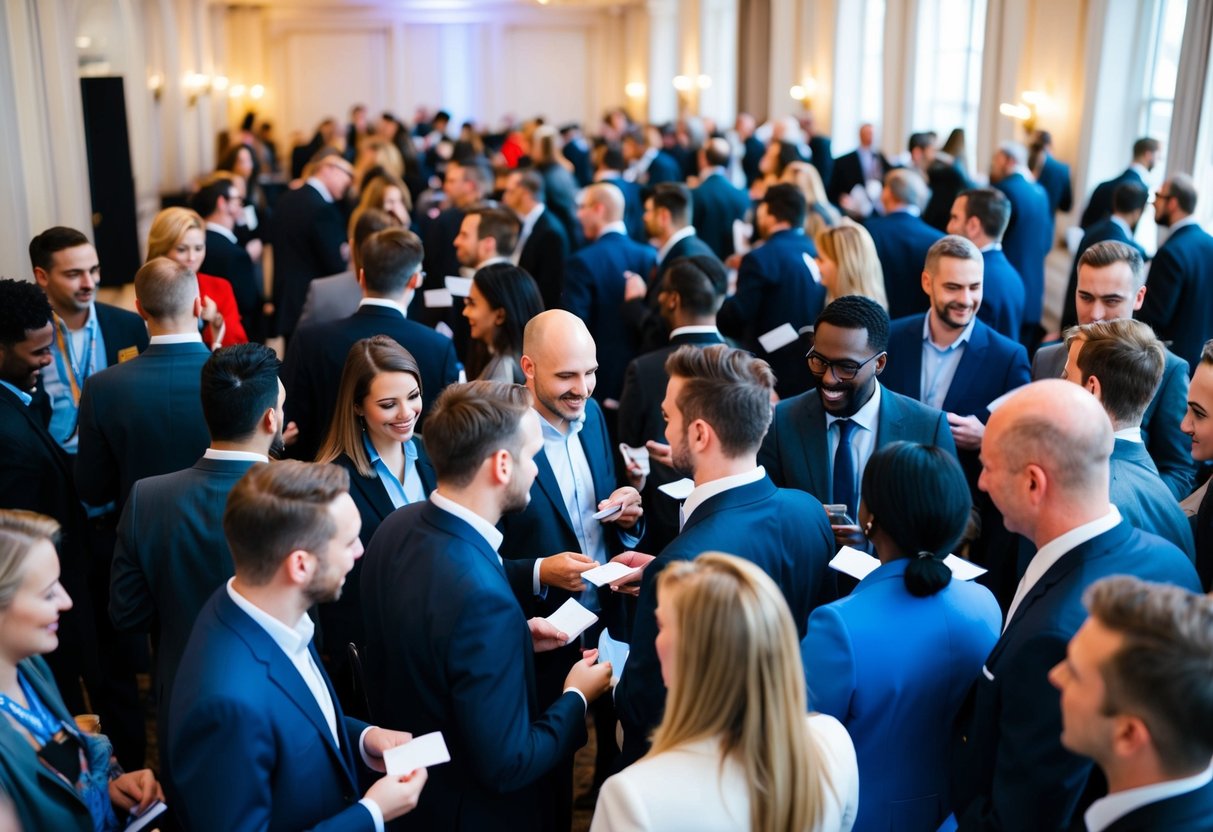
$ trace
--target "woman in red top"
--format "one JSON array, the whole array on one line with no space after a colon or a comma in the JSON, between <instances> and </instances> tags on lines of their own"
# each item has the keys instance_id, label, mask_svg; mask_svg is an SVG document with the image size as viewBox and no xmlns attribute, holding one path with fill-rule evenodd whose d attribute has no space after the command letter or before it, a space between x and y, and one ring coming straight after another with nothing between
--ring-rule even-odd
<instances>
[{"instance_id":1,"label":"woman in red top","mask_svg":"<svg viewBox=\"0 0 1213 832\"><path fill-rule=\"evenodd\" d=\"M213 350L230 345L249 342L242 324L231 285L226 279L200 273L196 271L205 257L205 223L195 211L179 207L163 209L154 219L149 234L147 259L166 257L192 270L196 275L203 305L202 318L205 324L201 333L204 343Z\"/></svg>"}]
</instances>

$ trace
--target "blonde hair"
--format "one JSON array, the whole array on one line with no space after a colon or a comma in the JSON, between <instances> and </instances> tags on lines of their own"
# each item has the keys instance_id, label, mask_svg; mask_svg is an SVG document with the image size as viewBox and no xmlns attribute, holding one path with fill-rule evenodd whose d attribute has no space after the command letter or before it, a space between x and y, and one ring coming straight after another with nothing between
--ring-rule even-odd
<instances>
[{"instance_id":1,"label":"blonde hair","mask_svg":"<svg viewBox=\"0 0 1213 832\"><path fill-rule=\"evenodd\" d=\"M795 185L805 197L808 209L806 213L805 232L810 239L814 239L821 232L836 225L839 220L836 212L829 203L824 184L818 171L811 163L797 161L788 163L778 181Z\"/></svg>"},{"instance_id":2,"label":"blonde hair","mask_svg":"<svg viewBox=\"0 0 1213 832\"><path fill-rule=\"evenodd\" d=\"M371 167L378 166L397 177L403 177L405 167L402 154L395 144L379 136L370 136L362 139L358 144L359 165L360 171L364 172Z\"/></svg>"},{"instance_id":3,"label":"blonde hair","mask_svg":"<svg viewBox=\"0 0 1213 832\"><path fill-rule=\"evenodd\" d=\"M383 209L386 189L390 187L396 187L401 193L403 203L407 212L411 215L413 210L413 204L411 195L406 185L398 175L385 170L371 180L364 188L360 198L358 209L363 210L370 208ZM351 222L351 231L353 226Z\"/></svg>"},{"instance_id":4,"label":"blonde hair","mask_svg":"<svg viewBox=\"0 0 1213 832\"><path fill-rule=\"evenodd\" d=\"M26 557L33 546L43 540L55 543L60 530L60 524L52 518L32 511L13 509L0 509L0 610L7 609L19 589L24 578L24 569Z\"/></svg>"},{"instance_id":5,"label":"blonde hair","mask_svg":"<svg viewBox=\"0 0 1213 832\"><path fill-rule=\"evenodd\" d=\"M875 301L887 310L888 305L882 269L870 234L861 226L849 221L845 221L836 227L825 229L816 236L816 245L820 256L827 258L836 264L837 277L833 289L828 291L827 302L846 295L862 295Z\"/></svg>"},{"instance_id":6,"label":"blonde hair","mask_svg":"<svg viewBox=\"0 0 1213 832\"><path fill-rule=\"evenodd\" d=\"M678 636L672 659L674 667L663 719L654 735L649 757L704 738L720 736L723 758L735 753L743 767L749 791L751 829L755 832L782 832L814 828L821 820L824 792L832 785L820 751L806 726L806 691L797 630L781 590L761 569L746 560L716 552L707 552L690 562L675 562L659 575L657 587L667 605L675 592L672 610Z\"/></svg>"},{"instance_id":7,"label":"blonde hair","mask_svg":"<svg viewBox=\"0 0 1213 832\"><path fill-rule=\"evenodd\" d=\"M205 233L205 223L195 211L181 207L170 207L159 212L155 217L149 230L147 255L145 260L149 261L157 257L167 257L188 230L199 229Z\"/></svg>"}]
</instances>

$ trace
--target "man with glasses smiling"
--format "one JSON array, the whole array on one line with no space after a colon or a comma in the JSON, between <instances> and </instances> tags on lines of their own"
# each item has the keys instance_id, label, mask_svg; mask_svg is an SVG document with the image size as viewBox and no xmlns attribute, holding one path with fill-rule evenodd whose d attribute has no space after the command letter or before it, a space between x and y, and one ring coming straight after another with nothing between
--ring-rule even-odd
<instances>
[{"instance_id":1,"label":"man with glasses smiling","mask_svg":"<svg viewBox=\"0 0 1213 832\"><path fill-rule=\"evenodd\" d=\"M868 460L877 448L902 439L957 451L944 413L884 388L877 380L887 361L889 321L886 311L870 298L852 295L836 299L816 318L814 346L805 359L817 387L777 405L772 424L764 440L758 459L777 486L803 489L825 503L846 505L846 520L836 516L833 528L838 546L863 544L863 531L854 523L860 495L858 487Z\"/></svg>"}]
</instances>

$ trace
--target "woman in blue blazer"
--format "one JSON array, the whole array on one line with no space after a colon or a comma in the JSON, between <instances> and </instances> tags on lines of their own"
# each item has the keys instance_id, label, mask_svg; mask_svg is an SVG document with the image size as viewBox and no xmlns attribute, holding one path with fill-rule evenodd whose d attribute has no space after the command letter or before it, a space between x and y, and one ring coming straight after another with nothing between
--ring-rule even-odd
<instances>
[{"instance_id":1,"label":"woman in blue blazer","mask_svg":"<svg viewBox=\"0 0 1213 832\"><path fill-rule=\"evenodd\" d=\"M811 709L835 716L847 727L856 747L862 788L855 830L935 830L951 810L948 780L951 733L955 716L1000 633L1001 613L995 598L984 586L956 580L942 560L960 539L969 517L971 500L965 477L954 455L937 447L897 441L874 452L864 472L859 520L882 563L847 596L812 613L802 648Z\"/></svg>"},{"instance_id":2,"label":"woman in blue blazer","mask_svg":"<svg viewBox=\"0 0 1213 832\"><path fill-rule=\"evenodd\" d=\"M59 616L73 605L59 581L59 562L53 543L60 525L51 518L28 511L0 510L0 791L11 800L23 829L91 832L121 829L132 809L142 810L164 796L150 769L111 777L112 745L104 736L81 732L68 712L49 669L41 655L57 649Z\"/></svg>"},{"instance_id":3,"label":"woman in blue blazer","mask_svg":"<svg viewBox=\"0 0 1213 832\"><path fill-rule=\"evenodd\" d=\"M317 456L317 462L333 462L347 469L350 477L350 493L361 515L360 541L366 547L382 521L398 507L425 500L436 485L436 477L421 440L414 432L422 410L421 373L413 356L389 336L379 335L356 342L351 348L344 367L330 430ZM345 712L361 717L369 716L359 698L352 695L349 673L345 671L347 644L363 645L365 641L360 598L361 558L347 576L339 599L321 606L322 654Z\"/></svg>"}]
</instances>

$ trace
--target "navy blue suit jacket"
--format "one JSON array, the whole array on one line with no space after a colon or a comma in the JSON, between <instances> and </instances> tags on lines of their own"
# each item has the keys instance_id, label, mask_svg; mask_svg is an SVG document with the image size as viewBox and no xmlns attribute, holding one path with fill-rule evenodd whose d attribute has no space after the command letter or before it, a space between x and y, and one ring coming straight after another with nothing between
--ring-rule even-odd
<instances>
[{"instance_id":1,"label":"navy blue suit jacket","mask_svg":"<svg viewBox=\"0 0 1213 832\"><path fill-rule=\"evenodd\" d=\"M316 189L306 184L298 188L285 191L274 206L274 219L270 232L270 240L273 246L274 277L272 289L278 332L289 337L294 332L311 279L343 272L348 265L342 255L342 246L348 241L344 220L337 206L326 201Z\"/></svg>"},{"instance_id":2,"label":"navy blue suit jacket","mask_svg":"<svg viewBox=\"0 0 1213 832\"><path fill-rule=\"evenodd\" d=\"M117 500L119 512L133 484L144 477L184 470L196 463L211 442L202 410L200 394L200 373L211 352L200 342L150 345L140 356L95 374L85 381L80 401L78 453L75 462L76 485L82 500L98 506Z\"/></svg>"},{"instance_id":3,"label":"navy blue suit jacket","mask_svg":"<svg viewBox=\"0 0 1213 832\"><path fill-rule=\"evenodd\" d=\"M839 205L842 194L849 194L855 186L866 184L858 149L834 159L834 165L829 179L826 183L827 191L827 197L832 204ZM892 168L883 153L872 150L879 170L879 178L883 178L883 174Z\"/></svg>"},{"instance_id":4,"label":"navy blue suit jacket","mask_svg":"<svg viewBox=\"0 0 1213 832\"><path fill-rule=\"evenodd\" d=\"M782 401L776 406L772 422L759 453L759 460L776 485L806 491L825 503L834 502L832 492L832 460L829 456L826 419L819 392L814 389L795 397ZM944 413L924 405L912 398L884 389L881 396L876 439L876 450L892 442L903 440L938 446L956 454L955 444Z\"/></svg>"},{"instance_id":5,"label":"navy blue suit jacket","mask_svg":"<svg viewBox=\"0 0 1213 832\"><path fill-rule=\"evenodd\" d=\"M811 710L828 713L843 723L855 744L862 786L855 830L935 829L951 810L949 779L950 728L981 665L998 638L1003 616L990 590L976 583L955 580L935 595L915 598L905 587L904 576L911 559L902 558L883 565L863 579L848 596L813 611L801 646Z\"/></svg>"},{"instance_id":6,"label":"navy blue suit jacket","mask_svg":"<svg viewBox=\"0 0 1213 832\"><path fill-rule=\"evenodd\" d=\"M1166 541L1123 523L1068 552L1049 568L1023 599L978 676L969 711L958 721L963 736L954 759L953 780L956 815L960 830L1028 830L1065 828L1078 806L1092 768L1092 760L1072 754L1061 746L1062 721L1058 691L1048 682L1047 673L1065 657L1067 644L1088 616L1081 595L1094 582L1109 575L1125 574L1200 591L1195 571L1187 556Z\"/></svg>"},{"instance_id":7,"label":"navy blue suit jacket","mask_svg":"<svg viewBox=\"0 0 1213 832\"><path fill-rule=\"evenodd\" d=\"M1010 221L1003 238L1003 248L1008 260L1024 280L1025 302L1023 320L1024 324L1039 324L1042 314L1045 260L1052 246L1053 221L1046 193L1040 185L1029 181L1021 173L1015 173L994 185L1008 197L1012 208Z\"/></svg>"},{"instance_id":8,"label":"navy blue suit jacket","mask_svg":"<svg viewBox=\"0 0 1213 832\"><path fill-rule=\"evenodd\" d=\"M1051 214L1058 212L1070 212L1073 202L1070 166L1058 160L1050 154L1046 154L1044 164L1037 179L1038 183L1045 191L1048 198Z\"/></svg>"},{"instance_id":9,"label":"navy blue suit jacket","mask_svg":"<svg viewBox=\"0 0 1213 832\"><path fill-rule=\"evenodd\" d=\"M359 340L381 334L391 337L414 357L420 370L424 409L419 424L423 426L425 414L445 387L458 380L460 369L452 341L437 332L402 316L396 309L368 304L346 319L316 324L302 328L291 342L281 376L287 395L285 407L287 420L297 422L300 436L290 452L294 457L310 461L314 458L329 428L335 407L342 373L350 348Z\"/></svg>"},{"instance_id":10,"label":"navy blue suit jacket","mask_svg":"<svg viewBox=\"0 0 1213 832\"><path fill-rule=\"evenodd\" d=\"M680 533L644 571L628 662L615 692L615 705L625 734L621 765L626 766L647 752L651 732L661 721L666 694L656 650L656 578L672 562L692 560L705 551L721 551L744 558L762 568L781 588L802 637L811 611L836 597L836 583L827 563L835 553L835 542L826 513L817 499L796 490L776 488L768 476L710 497L696 508Z\"/></svg>"},{"instance_id":11,"label":"navy blue suit jacket","mask_svg":"<svg viewBox=\"0 0 1213 832\"><path fill-rule=\"evenodd\" d=\"M1158 470L1143 443L1116 438L1110 460L1110 500L1120 511L1124 519L1135 527L1159 536L1176 546L1195 563L1195 546L1190 521L1158 474Z\"/></svg>"},{"instance_id":12,"label":"navy blue suit jacket","mask_svg":"<svg viewBox=\"0 0 1213 832\"><path fill-rule=\"evenodd\" d=\"M1013 340L1019 339L1024 305L1024 284L1020 275L1010 263L1000 248L983 252L984 269L983 286L983 299L978 311L978 317L999 333Z\"/></svg>"},{"instance_id":13,"label":"navy blue suit jacket","mask_svg":"<svg viewBox=\"0 0 1213 832\"><path fill-rule=\"evenodd\" d=\"M1085 251L1096 243L1108 241L1121 242L1136 248L1144 260L1149 259L1145 249L1122 228L1119 224L1108 217L1092 225L1085 231L1074 257L1071 267L1066 292L1063 298L1063 309L1061 323L1061 332L1077 323L1076 298L1078 275L1078 263Z\"/></svg>"},{"instance_id":14,"label":"navy blue suit jacket","mask_svg":"<svg viewBox=\"0 0 1213 832\"><path fill-rule=\"evenodd\" d=\"M372 709L384 726L410 731L416 736L440 729L451 753L451 763L432 769L416 810L404 818L400 828L458 830L500 829L530 832L541 827L542 779L586 740L582 698L571 692L563 694L545 711L539 711L533 667L533 648L528 625L496 554L475 528L428 502L403 507L384 520L366 552L362 578L363 606L368 642L365 664Z\"/></svg>"},{"instance_id":15,"label":"navy blue suit jacket","mask_svg":"<svg viewBox=\"0 0 1213 832\"><path fill-rule=\"evenodd\" d=\"M627 364L636 354L637 346L620 313L624 304L625 270L647 277L656 262L656 251L650 246L638 243L617 232L611 232L601 236L571 256L566 267L564 293L561 300L561 307L585 321L598 347L598 382L593 395L600 402L610 398L618 401Z\"/></svg>"},{"instance_id":16,"label":"navy blue suit jacket","mask_svg":"<svg viewBox=\"0 0 1213 832\"><path fill-rule=\"evenodd\" d=\"M105 345L107 367L120 363L120 354L134 345L140 353L147 348L149 340L146 324L140 316L127 310L96 301L94 308Z\"/></svg>"},{"instance_id":17,"label":"navy blue suit jacket","mask_svg":"<svg viewBox=\"0 0 1213 832\"><path fill-rule=\"evenodd\" d=\"M684 178L682 168L677 159L666 150L660 150L653 158L641 177L643 184L650 187L665 182L682 182Z\"/></svg>"},{"instance_id":18,"label":"navy blue suit jacket","mask_svg":"<svg viewBox=\"0 0 1213 832\"><path fill-rule=\"evenodd\" d=\"M734 253L733 230L734 221L743 219L750 207L750 199L748 193L732 184L724 174L715 173L705 178L692 192L692 222L699 236L713 251L717 257L724 259Z\"/></svg>"},{"instance_id":19,"label":"navy blue suit jacket","mask_svg":"<svg viewBox=\"0 0 1213 832\"><path fill-rule=\"evenodd\" d=\"M890 317L894 319L926 311L929 306L929 299L922 289L922 278L927 250L945 234L926 223L923 219L905 211L897 211L883 216L874 214L864 223L873 240L882 270Z\"/></svg>"},{"instance_id":20,"label":"navy blue suit jacket","mask_svg":"<svg viewBox=\"0 0 1213 832\"><path fill-rule=\"evenodd\" d=\"M1208 829L1210 820L1213 815L1213 782L1193 791L1140 807L1121 817L1105 828L1104 832L1201 832Z\"/></svg>"},{"instance_id":21,"label":"navy blue suit jacket","mask_svg":"<svg viewBox=\"0 0 1213 832\"><path fill-rule=\"evenodd\" d=\"M1113 211L1113 198L1116 188L1124 184L1135 184L1146 188L1146 183L1131 166L1114 178L1101 183L1094 190L1080 221L1080 227L1088 229L1096 223L1109 217Z\"/></svg>"},{"instance_id":22,"label":"navy blue suit jacket","mask_svg":"<svg viewBox=\"0 0 1213 832\"><path fill-rule=\"evenodd\" d=\"M294 665L264 629L235 604L224 585L216 591L200 613L182 660L172 696L168 751L172 774L171 801L190 829L259 830L374 830L371 813L356 802L361 795L355 763L358 739L367 725L344 716L313 645L309 649L328 690L337 718L338 745L314 697Z\"/></svg>"},{"instance_id":23,"label":"navy blue suit jacket","mask_svg":"<svg viewBox=\"0 0 1213 832\"><path fill-rule=\"evenodd\" d=\"M717 315L721 333L738 340L741 346L767 361L776 375L776 391L784 398L804 391L812 385L812 377L808 371L804 356L805 351L798 340L769 353L760 346L759 337L787 322L797 330L813 324L824 305L825 289L814 280L807 262L817 254L814 244L800 228L777 231L742 259L738 273L736 294L726 300Z\"/></svg>"},{"instance_id":24,"label":"navy blue suit jacket","mask_svg":"<svg viewBox=\"0 0 1213 832\"><path fill-rule=\"evenodd\" d=\"M206 233L206 257L199 268L199 272L226 279L231 285L240 315L246 326L259 316L259 311L261 292L256 280L256 274L251 258L242 246L215 231L208 229Z\"/></svg>"},{"instance_id":25,"label":"navy blue suit jacket","mask_svg":"<svg viewBox=\"0 0 1213 832\"><path fill-rule=\"evenodd\" d=\"M545 209L536 221L519 254L518 266L535 278L545 309L556 308L563 291L565 263L570 253L570 242L564 227L551 211Z\"/></svg>"},{"instance_id":26,"label":"navy blue suit jacket","mask_svg":"<svg viewBox=\"0 0 1213 832\"><path fill-rule=\"evenodd\" d=\"M1180 428L1185 413L1189 386L1187 362L1167 350L1162 380L1143 416L1141 427L1147 448L1163 480L1176 500L1183 500L1193 489L1195 472L1191 455L1191 439ZM1032 379L1057 378L1063 374L1068 354L1063 343L1040 347L1032 359Z\"/></svg>"},{"instance_id":27,"label":"navy blue suit jacket","mask_svg":"<svg viewBox=\"0 0 1213 832\"><path fill-rule=\"evenodd\" d=\"M645 299L636 298L625 302L620 313L626 320L639 355L661 347L669 340L669 326L660 313L658 301L664 277L674 262L683 257L702 256L719 259L714 251L695 232L676 242L655 267L651 274L645 276L648 282L648 289Z\"/></svg>"},{"instance_id":28,"label":"navy blue suit jacket","mask_svg":"<svg viewBox=\"0 0 1213 832\"><path fill-rule=\"evenodd\" d=\"M648 243L648 236L644 226L643 217L644 209L640 186L621 177L613 177L600 180L611 184L623 193L625 205L623 220L628 231L628 236L633 240L640 243Z\"/></svg>"},{"instance_id":29,"label":"navy blue suit jacket","mask_svg":"<svg viewBox=\"0 0 1213 832\"><path fill-rule=\"evenodd\" d=\"M221 522L229 492L254 463L241 460L214 460L203 457L188 469L140 480L132 488L119 523L111 576L109 612L115 627L121 631L154 632L157 636L156 656L157 728L162 744L167 741L167 719L170 692L194 624L206 602L235 572Z\"/></svg>"},{"instance_id":30,"label":"navy blue suit jacket","mask_svg":"<svg viewBox=\"0 0 1213 832\"><path fill-rule=\"evenodd\" d=\"M1137 317L1152 326L1159 337L1168 343L1174 353L1187 361L1192 372L1199 362L1202 347L1213 335L1213 237L1193 223L1174 232L1158 250L1150 266L1145 300Z\"/></svg>"}]
</instances>

